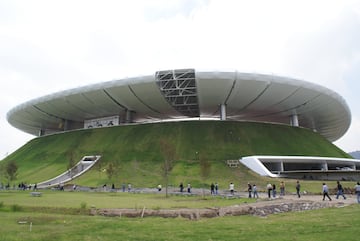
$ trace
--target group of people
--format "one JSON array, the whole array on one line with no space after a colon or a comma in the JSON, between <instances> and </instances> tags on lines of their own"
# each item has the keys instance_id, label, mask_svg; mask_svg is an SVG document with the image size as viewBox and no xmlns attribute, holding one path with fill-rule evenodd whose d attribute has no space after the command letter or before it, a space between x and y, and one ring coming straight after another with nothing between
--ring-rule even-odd
<instances>
[{"instance_id":1,"label":"group of people","mask_svg":"<svg viewBox=\"0 0 360 241\"><path fill-rule=\"evenodd\" d=\"M275 198L277 194L277 188L275 184L273 183L267 183L266 187L268 198ZM251 198L258 198L258 192L256 184L252 184L248 183L247 185L248 197ZM343 199L346 199L345 192L343 187L339 180L338 182L337 180L336 195L336 199L340 198L338 197L343 197ZM325 182L324 184L323 182L322 191L323 200L327 199L331 201L332 200L329 194L329 189ZM357 183L354 188L355 189L355 193L357 197L357 202L360 203L360 182L357 182ZM300 198L301 196L301 186L299 181L296 181L295 188L297 197ZM280 196L284 196L285 194L285 185L284 181L281 181L279 186L280 192ZM229 185L229 190L231 194L234 194L234 183L231 182Z\"/></svg>"},{"instance_id":2,"label":"group of people","mask_svg":"<svg viewBox=\"0 0 360 241\"><path fill-rule=\"evenodd\" d=\"M211 183L210 188L211 195L217 195L218 193L218 189L219 187L217 181L214 185L214 183Z\"/></svg>"},{"instance_id":3,"label":"group of people","mask_svg":"<svg viewBox=\"0 0 360 241\"><path fill-rule=\"evenodd\" d=\"M29 190L33 189L35 192L37 189L37 184L34 184L34 186L30 185L32 184L26 185L28 184L22 182L18 184L18 189L21 190ZM7 187L6 189L9 189L9 183Z\"/></svg>"},{"instance_id":4,"label":"group of people","mask_svg":"<svg viewBox=\"0 0 360 241\"><path fill-rule=\"evenodd\" d=\"M252 198L259 198L257 190L257 188L256 184L250 185L252 184L248 183L248 197L250 198L254 197Z\"/></svg>"},{"instance_id":5,"label":"group of people","mask_svg":"<svg viewBox=\"0 0 360 241\"><path fill-rule=\"evenodd\" d=\"M276 185L274 184L268 183L266 187L268 195L268 198L272 198L271 197L275 198L277 194L277 192ZM284 181L281 181L279 186L280 192L280 196L284 196L285 194L285 185Z\"/></svg>"},{"instance_id":6,"label":"group of people","mask_svg":"<svg viewBox=\"0 0 360 241\"><path fill-rule=\"evenodd\" d=\"M248 182L247 184L248 198L259 198L257 185L255 184L251 184ZM267 192L268 192L268 196L269 198L273 197L275 198L277 193L275 184L268 183L266 186ZM282 180L280 183L280 195L283 196L285 195L285 184ZM232 195L234 194L234 183L231 182L229 185L229 190Z\"/></svg>"},{"instance_id":7,"label":"group of people","mask_svg":"<svg viewBox=\"0 0 360 241\"><path fill-rule=\"evenodd\" d=\"M182 181L179 186L180 190L180 192L184 192L184 185ZM191 193L191 188L192 188L190 183L188 183L187 186L187 193Z\"/></svg>"},{"instance_id":8,"label":"group of people","mask_svg":"<svg viewBox=\"0 0 360 241\"><path fill-rule=\"evenodd\" d=\"M336 195L336 199L338 199L341 195L345 201L346 197L344 193L344 190L340 182L338 181L337 180ZM326 198L331 201L332 201L331 197L329 195L329 189L325 182L324 184L323 182L322 191L323 197L323 201L325 201L325 197ZM357 195L357 202L360 203L360 186L359 181L355 186L355 192Z\"/></svg>"},{"instance_id":9,"label":"group of people","mask_svg":"<svg viewBox=\"0 0 360 241\"><path fill-rule=\"evenodd\" d=\"M248 182L247 184L248 198L259 198L258 191L256 184L251 184ZM273 183L267 183L266 187L268 198L276 198L277 192L277 186ZM340 181L337 181L336 192L336 198L337 200L340 196L344 198L342 199L347 199L344 189ZM332 199L329 194L330 193L329 188L325 182L322 185L322 193L323 201L327 199L332 202ZM219 185L216 181L215 183L211 183L210 188L211 195L219 195ZM17 187L21 190L30 189L37 190L37 183L33 186L22 183ZM354 188L358 203L360 204L360 182L357 182ZM279 185L280 192L280 196L285 196L285 184L282 180ZM296 180L295 190L296 188L296 194L299 199L301 195L300 188L301 190L300 182ZM234 195L235 191L235 186L233 182L229 183L229 190L231 195ZM184 192L184 184L181 182L179 186L180 192ZM192 188L189 182L187 185L187 192L190 193ZM127 191L130 192L132 188L130 182L127 186ZM126 186L123 182L122 187L122 191L125 192ZM158 191L162 191L162 186L159 184L157 187ZM64 186L61 182L59 190L64 190ZM77 187L74 183L73 189L74 191ZM112 185L112 189L116 189L113 183ZM103 187L106 187L106 183Z\"/></svg>"},{"instance_id":10,"label":"group of people","mask_svg":"<svg viewBox=\"0 0 360 241\"><path fill-rule=\"evenodd\" d=\"M257 184L251 184L248 182L247 184L248 198L259 198ZM268 183L266 186L267 194L268 198L276 198L277 192L277 186L273 183ZM345 193L341 183L337 180L337 187L336 198L337 200L340 196L346 199ZM210 191L211 195L219 195L219 185L216 181L210 184ZM331 201L332 200L329 194L329 189L325 182L324 184L323 182L322 191L323 200L327 199ZM182 181L179 186L180 192L184 192L191 193L192 186L188 182L186 189ZM301 186L299 181L296 181L295 187L296 191L296 195L299 199L301 196ZM355 187L355 192L357 196L357 202L360 203L360 184L358 181ZM279 184L280 196L285 196L285 184L283 180ZM231 195L235 195L235 185L232 181L229 185L229 191ZM159 184L157 187L158 191L162 191L162 186ZM131 184L128 185L128 190L131 190ZM123 183L123 191L125 191L125 186Z\"/></svg>"}]
</instances>

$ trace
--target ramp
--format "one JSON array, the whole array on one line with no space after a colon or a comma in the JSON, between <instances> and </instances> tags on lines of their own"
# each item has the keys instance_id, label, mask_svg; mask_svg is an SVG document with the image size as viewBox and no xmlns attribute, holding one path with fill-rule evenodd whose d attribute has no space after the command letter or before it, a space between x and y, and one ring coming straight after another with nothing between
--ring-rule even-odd
<instances>
[{"instance_id":1,"label":"ramp","mask_svg":"<svg viewBox=\"0 0 360 241\"><path fill-rule=\"evenodd\" d=\"M94 155L90 156L84 156L75 166L56 177L53 178L39 183L37 185L38 188L44 188L57 186L61 184L63 184L72 180L78 177L83 174L91 168L101 157L100 155Z\"/></svg>"}]
</instances>

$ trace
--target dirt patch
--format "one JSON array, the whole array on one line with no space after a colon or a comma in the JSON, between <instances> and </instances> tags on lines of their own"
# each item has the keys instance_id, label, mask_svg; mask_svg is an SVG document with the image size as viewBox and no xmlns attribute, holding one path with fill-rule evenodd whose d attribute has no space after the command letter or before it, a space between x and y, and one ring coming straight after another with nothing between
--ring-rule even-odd
<instances>
[{"instance_id":1,"label":"dirt patch","mask_svg":"<svg viewBox=\"0 0 360 241\"><path fill-rule=\"evenodd\" d=\"M295 199L289 198L285 199L268 200L268 199L259 200L255 203L236 205L232 206L215 208L193 209L182 208L180 209L165 209L157 210L142 208L144 209L97 209L93 208L91 211L91 215L99 215L113 217L149 217L178 218L176 217L186 218L192 220L197 220L203 218L211 218L225 216L256 215L254 216L266 216L271 214L295 211L301 211L312 210L331 207L342 207L348 205L354 202L334 201L322 201L310 200L315 198L299 199ZM316 196L317 200L320 196Z\"/></svg>"}]
</instances>

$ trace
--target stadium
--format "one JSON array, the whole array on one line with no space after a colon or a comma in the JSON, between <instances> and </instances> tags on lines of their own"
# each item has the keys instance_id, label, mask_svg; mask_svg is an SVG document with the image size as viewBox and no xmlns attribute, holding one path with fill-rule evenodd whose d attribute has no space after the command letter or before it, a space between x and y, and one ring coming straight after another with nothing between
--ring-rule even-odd
<instances>
[{"instance_id":1,"label":"stadium","mask_svg":"<svg viewBox=\"0 0 360 241\"><path fill-rule=\"evenodd\" d=\"M87 128L99 125L106 125L171 119L178 118L218 118L222 120L228 120L266 122L289 124L311 129L318 132L330 141L335 141L345 134L350 125L351 117L350 111L344 100L338 94L321 86L298 80L270 75L250 74L236 72L197 72L193 69L182 69L180 70L159 71L153 76L145 76L112 81L82 87L45 96L25 103L16 107L9 112L8 117L9 123L19 129L34 135L41 135L74 129Z\"/></svg>"},{"instance_id":2,"label":"stadium","mask_svg":"<svg viewBox=\"0 0 360 241\"><path fill-rule=\"evenodd\" d=\"M193 69L175 69L156 72L152 75L103 82L59 92L28 101L15 107L8 112L7 119L11 125L25 132L40 137L91 129L134 126L152 123L169 126L176 123L195 122L204 123L215 122L225 125L229 123L251 123L294 130L310 132L325 139L330 145L345 134L351 123L351 112L344 99L337 93L325 87L301 80L271 75L233 71L200 71ZM259 151L236 153L218 158L225 160L234 160L245 165L253 171L264 176L302 178L311 173L311 178L329 178L329 172L334 179L346 176L351 179L357 176L360 168L360 161L352 159L340 150L341 155L330 156L326 153L307 152L303 144L297 143L295 151L282 152L274 150L269 152ZM271 139L275 140L284 134L279 131ZM294 137L287 140L296 143ZM90 159L85 153L85 161Z\"/></svg>"}]
</instances>

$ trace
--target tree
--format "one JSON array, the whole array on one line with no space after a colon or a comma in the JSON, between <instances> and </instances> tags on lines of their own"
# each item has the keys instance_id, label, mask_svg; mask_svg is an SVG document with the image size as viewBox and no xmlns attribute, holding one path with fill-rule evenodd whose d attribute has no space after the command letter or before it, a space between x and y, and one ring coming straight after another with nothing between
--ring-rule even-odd
<instances>
[{"instance_id":1,"label":"tree","mask_svg":"<svg viewBox=\"0 0 360 241\"><path fill-rule=\"evenodd\" d=\"M117 172L118 168L116 164L117 163L111 162L110 162L107 167L106 169L106 173L108 177L108 179L112 181L112 179L115 175Z\"/></svg>"},{"instance_id":2,"label":"tree","mask_svg":"<svg viewBox=\"0 0 360 241\"><path fill-rule=\"evenodd\" d=\"M3 162L0 162L0 180L1 184L0 188L1 190L2 186L3 177L5 177L5 166Z\"/></svg>"},{"instance_id":3,"label":"tree","mask_svg":"<svg viewBox=\"0 0 360 241\"><path fill-rule=\"evenodd\" d=\"M204 189L206 179L209 177L211 169L211 165L206 155L202 153L199 155L199 159L200 173L202 179L203 185L202 191L203 193L203 197L205 196Z\"/></svg>"},{"instance_id":4,"label":"tree","mask_svg":"<svg viewBox=\"0 0 360 241\"><path fill-rule=\"evenodd\" d=\"M75 164L74 155L74 153L75 152L72 151L68 152L68 154L69 162L68 160L67 170L69 171L69 175L71 179L75 173L74 174L72 170Z\"/></svg>"},{"instance_id":5,"label":"tree","mask_svg":"<svg viewBox=\"0 0 360 241\"><path fill-rule=\"evenodd\" d=\"M165 185L166 197L168 197L168 192L169 176L171 171L173 167L175 155L175 148L173 144L172 144L168 141L164 139L161 139L159 143L160 145L160 150L163 156L164 160L164 161L162 165L162 175L164 179Z\"/></svg>"},{"instance_id":6,"label":"tree","mask_svg":"<svg viewBox=\"0 0 360 241\"><path fill-rule=\"evenodd\" d=\"M5 170L5 174L8 180L8 182L15 180L16 180L18 167L15 161L13 160L9 161L6 165Z\"/></svg>"},{"instance_id":7,"label":"tree","mask_svg":"<svg viewBox=\"0 0 360 241\"><path fill-rule=\"evenodd\" d=\"M101 174L103 171L103 167L102 163L103 165L104 156L103 152L100 152L101 158L96 162L95 167L97 168L99 175L99 179L101 179Z\"/></svg>"}]
</instances>

